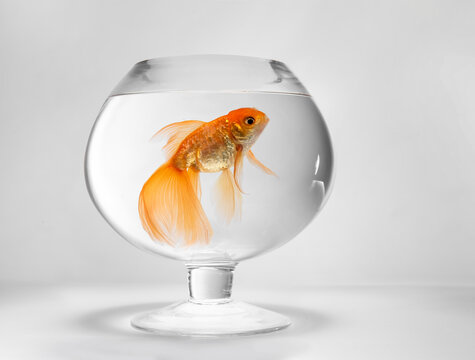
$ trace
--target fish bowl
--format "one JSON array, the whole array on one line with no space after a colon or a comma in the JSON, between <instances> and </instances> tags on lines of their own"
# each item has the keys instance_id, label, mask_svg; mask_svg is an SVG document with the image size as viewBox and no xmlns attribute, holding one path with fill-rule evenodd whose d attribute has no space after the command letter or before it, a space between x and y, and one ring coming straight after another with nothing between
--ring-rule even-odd
<instances>
[{"instance_id":1,"label":"fish bowl","mask_svg":"<svg viewBox=\"0 0 475 360\"><path fill-rule=\"evenodd\" d=\"M188 275L189 299L134 317L131 322L135 328L160 334L203 336L242 335L274 331L289 326L290 320L283 315L246 303L232 300L231 293L234 269L238 263L276 248L291 240L308 225L325 204L332 186L333 154L329 131L313 99L302 84L283 62L250 57L223 55L195 55L151 59L137 63L113 90L100 111L89 138L85 162L86 180L90 196L99 211L110 225L126 240L143 250L180 261L187 267Z\"/></svg>"}]
</instances>

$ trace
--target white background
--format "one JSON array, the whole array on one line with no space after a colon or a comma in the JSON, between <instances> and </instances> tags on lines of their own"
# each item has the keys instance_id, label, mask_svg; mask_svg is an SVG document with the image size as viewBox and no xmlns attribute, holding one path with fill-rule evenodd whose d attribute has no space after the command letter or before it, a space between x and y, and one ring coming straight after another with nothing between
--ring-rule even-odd
<instances>
[{"instance_id":1,"label":"white background","mask_svg":"<svg viewBox=\"0 0 475 360\"><path fill-rule=\"evenodd\" d=\"M144 253L125 242L104 222L88 197L83 176L83 157L90 128L106 96L136 61L160 56L207 53L239 54L284 60L313 95L332 133L337 157L337 176L332 196L320 216L293 241L273 252L242 263L235 277L240 286L340 284L474 284L475 280L475 187L475 40L475 3L468 1L97 1L0 1L0 148L1 167L0 282L74 283L79 282L129 282L184 283L184 270L181 263Z\"/></svg>"}]
</instances>

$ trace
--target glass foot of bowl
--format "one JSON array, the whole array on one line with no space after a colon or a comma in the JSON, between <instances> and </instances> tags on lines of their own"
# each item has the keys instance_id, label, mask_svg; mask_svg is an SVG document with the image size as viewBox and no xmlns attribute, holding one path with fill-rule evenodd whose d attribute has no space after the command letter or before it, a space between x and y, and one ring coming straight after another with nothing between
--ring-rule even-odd
<instances>
[{"instance_id":1,"label":"glass foot of bowl","mask_svg":"<svg viewBox=\"0 0 475 360\"><path fill-rule=\"evenodd\" d=\"M275 312L242 302L234 301L215 304L209 304L195 303L191 301L185 301L136 316L131 321L132 326L138 329L163 335L197 336L210 337L240 335L249 335L276 331L287 327L291 323L288 318Z\"/></svg>"}]
</instances>

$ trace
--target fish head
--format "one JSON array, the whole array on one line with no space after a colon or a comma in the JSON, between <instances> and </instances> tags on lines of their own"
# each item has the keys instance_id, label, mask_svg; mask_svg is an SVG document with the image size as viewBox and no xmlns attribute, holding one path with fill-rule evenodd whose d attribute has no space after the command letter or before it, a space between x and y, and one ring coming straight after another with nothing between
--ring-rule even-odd
<instances>
[{"instance_id":1,"label":"fish head","mask_svg":"<svg viewBox=\"0 0 475 360\"><path fill-rule=\"evenodd\" d=\"M250 147L257 139L268 123L269 119L265 113L253 108L240 108L232 111L227 115L230 125L230 131L237 144L243 145Z\"/></svg>"}]
</instances>

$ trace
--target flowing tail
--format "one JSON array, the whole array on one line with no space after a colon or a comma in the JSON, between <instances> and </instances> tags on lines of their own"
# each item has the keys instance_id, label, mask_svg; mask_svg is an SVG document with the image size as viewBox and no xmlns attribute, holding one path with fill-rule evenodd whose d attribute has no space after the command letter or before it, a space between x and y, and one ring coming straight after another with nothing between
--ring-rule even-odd
<instances>
[{"instance_id":1,"label":"flowing tail","mask_svg":"<svg viewBox=\"0 0 475 360\"><path fill-rule=\"evenodd\" d=\"M144 185L139 197L139 214L144 228L153 239L173 245L175 244L171 237L182 237L187 245L192 245L198 242L208 243L212 233L212 228L202 207L199 198L199 173L192 170L180 170L176 168L169 161L158 168Z\"/></svg>"}]
</instances>

